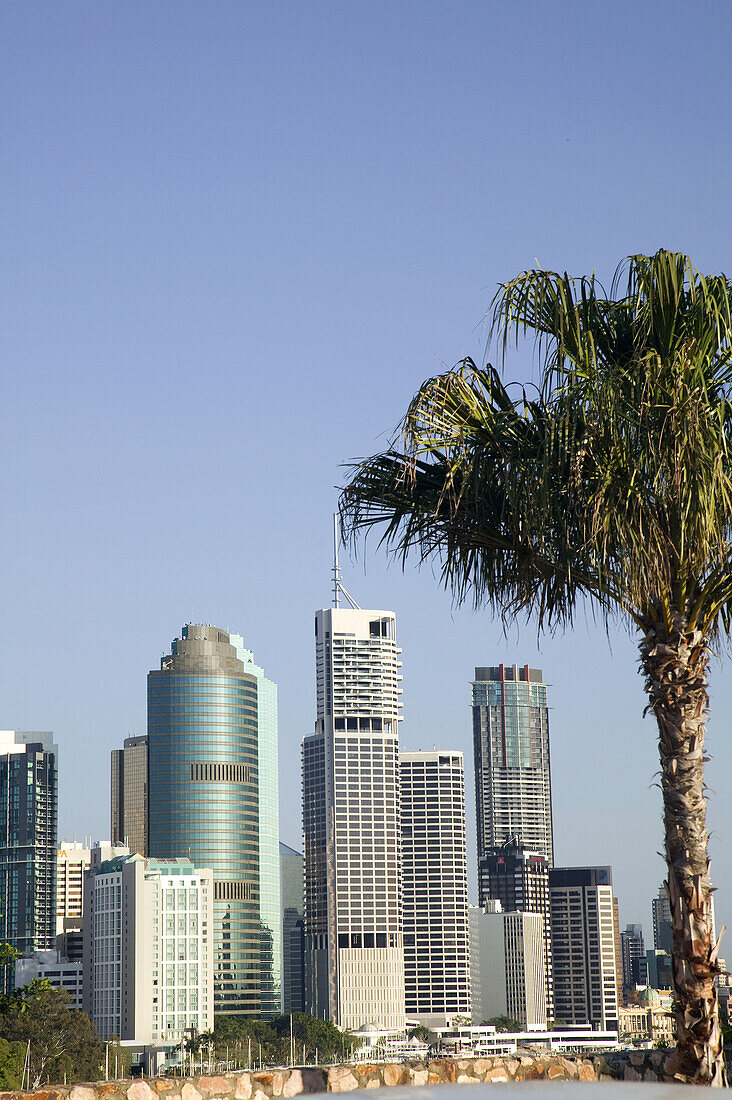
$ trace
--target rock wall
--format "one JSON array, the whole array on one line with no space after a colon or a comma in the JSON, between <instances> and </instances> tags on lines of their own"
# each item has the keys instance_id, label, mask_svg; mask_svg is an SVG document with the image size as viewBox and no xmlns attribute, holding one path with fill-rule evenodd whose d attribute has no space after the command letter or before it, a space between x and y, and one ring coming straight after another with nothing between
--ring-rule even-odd
<instances>
[{"instance_id":1,"label":"rock wall","mask_svg":"<svg viewBox=\"0 0 732 1100\"><path fill-rule=\"evenodd\" d=\"M156 1100L265 1100L328 1092L337 1093L399 1085L421 1086L444 1083L464 1083L570 1079L588 1082L602 1080L660 1081L673 1079L672 1068L668 1063L673 1051L638 1051L569 1058L557 1055L531 1055L499 1056L480 1059L437 1059L426 1062L390 1063L365 1063L245 1072L216 1076L203 1076L191 1078L169 1077L140 1080L121 1080L73 1086L54 1086L28 1093L1 1092L0 1100Z\"/></svg>"}]
</instances>

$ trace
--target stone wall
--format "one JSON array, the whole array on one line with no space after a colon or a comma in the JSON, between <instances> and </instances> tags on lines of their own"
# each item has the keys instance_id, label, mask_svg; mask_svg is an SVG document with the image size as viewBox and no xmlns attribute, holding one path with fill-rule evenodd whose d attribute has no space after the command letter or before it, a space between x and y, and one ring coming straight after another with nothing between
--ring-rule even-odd
<instances>
[{"instance_id":1,"label":"stone wall","mask_svg":"<svg viewBox=\"0 0 732 1100\"><path fill-rule=\"evenodd\" d=\"M399 1085L421 1086L444 1083L504 1082L530 1080L577 1080L587 1082L601 1080L663 1081L673 1079L669 1061L673 1051L637 1051L580 1057L567 1057L556 1055L533 1055L499 1056L480 1059L435 1059L427 1062L346 1064L337 1066L269 1070L190 1078L168 1077L140 1080L122 1080L71 1086L54 1086L28 1093L1 1092L0 1100L156 1100L267 1100L280 1097L288 1099L306 1093L342 1092Z\"/></svg>"}]
</instances>

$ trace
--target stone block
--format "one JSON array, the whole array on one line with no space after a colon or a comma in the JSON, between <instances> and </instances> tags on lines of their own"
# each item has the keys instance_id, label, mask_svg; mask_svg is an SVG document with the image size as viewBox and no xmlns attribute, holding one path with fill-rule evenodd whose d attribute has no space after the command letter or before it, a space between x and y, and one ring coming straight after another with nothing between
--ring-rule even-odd
<instances>
[{"instance_id":1,"label":"stone block","mask_svg":"<svg viewBox=\"0 0 732 1100\"><path fill-rule=\"evenodd\" d=\"M458 1072L457 1079L456 1083L461 1084L476 1084L481 1083L479 1078L469 1074L463 1073Z\"/></svg>"},{"instance_id":2,"label":"stone block","mask_svg":"<svg viewBox=\"0 0 732 1100\"><path fill-rule=\"evenodd\" d=\"M75 1085L70 1092L70 1100L96 1100L95 1088L79 1085ZM143 1082L136 1082L137 1085L141 1086L145 1091L132 1096L132 1100L149 1100L155 1095L148 1085ZM131 1086L127 1093L131 1096L134 1086Z\"/></svg>"},{"instance_id":3,"label":"stone block","mask_svg":"<svg viewBox=\"0 0 732 1100\"><path fill-rule=\"evenodd\" d=\"M519 1066L519 1062L515 1059L505 1059L504 1064L509 1074L509 1076L513 1078Z\"/></svg>"},{"instance_id":4,"label":"stone block","mask_svg":"<svg viewBox=\"0 0 732 1100\"><path fill-rule=\"evenodd\" d=\"M158 1093L162 1093L174 1091L179 1091L181 1082L180 1078L168 1077L163 1078L158 1078L153 1081L153 1085Z\"/></svg>"},{"instance_id":5,"label":"stone block","mask_svg":"<svg viewBox=\"0 0 732 1100\"><path fill-rule=\"evenodd\" d=\"M128 1100L157 1100L157 1094L146 1081L141 1080L137 1080L127 1088L127 1094ZM77 1090L73 1089L69 1100L88 1100L87 1097L77 1097L73 1094ZM185 1086L183 1092L184 1100L195 1100L195 1098L185 1096ZM91 1092L94 1097L94 1090L86 1090Z\"/></svg>"},{"instance_id":6,"label":"stone block","mask_svg":"<svg viewBox=\"0 0 732 1100\"><path fill-rule=\"evenodd\" d=\"M330 1092L343 1092L352 1091L358 1088L358 1080L349 1066L337 1066L329 1069L327 1073L327 1090Z\"/></svg>"},{"instance_id":7,"label":"stone block","mask_svg":"<svg viewBox=\"0 0 732 1100\"><path fill-rule=\"evenodd\" d=\"M287 1075L282 1088L282 1096L289 1099L303 1092L303 1082L300 1070L293 1070Z\"/></svg>"},{"instance_id":8,"label":"stone block","mask_svg":"<svg viewBox=\"0 0 732 1100\"><path fill-rule=\"evenodd\" d=\"M559 1078L566 1078L566 1073L564 1067L565 1066L555 1063L548 1066L547 1071L547 1078L551 1080Z\"/></svg>"},{"instance_id":9,"label":"stone block","mask_svg":"<svg viewBox=\"0 0 732 1100\"><path fill-rule=\"evenodd\" d=\"M183 1086L181 1095L183 1100L202 1100L201 1094L190 1081L186 1081ZM129 1090L128 1092L128 1099L129 1097Z\"/></svg>"},{"instance_id":10,"label":"stone block","mask_svg":"<svg viewBox=\"0 0 732 1100\"><path fill-rule=\"evenodd\" d=\"M500 1064L495 1064L491 1069L487 1071L485 1078L486 1081L495 1082L508 1082L509 1078L508 1074L504 1066Z\"/></svg>"},{"instance_id":11,"label":"stone block","mask_svg":"<svg viewBox=\"0 0 732 1100\"><path fill-rule=\"evenodd\" d=\"M579 1066L579 1073L578 1071L579 1080L585 1082L593 1081L597 1080L597 1074L593 1066L587 1063L581 1063Z\"/></svg>"},{"instance_id":12,"label":"stone block","mask_svg":"<svg viewBox=\"0 0 732 1100\"><path fill-rule=\"evenodd\" d=\"M428 1082L428 1071L426 1068L413 1066L415 1067L409 1067L408 1074L409 1074L408 1081L409 1084L415 1086L425 1086Z\"/></svg>"},{"instance_id":13,"label":"stone block","mask_svg":"<svg viewBox=\"0 0 732 1100\"><path fill-rule=\"evenodd\" d=\"M493 1066L493 1060L489 1058L490 1059L476 1059L473 1063L473 1071L477 1076L481 1077Z\"/></svg>"},{"instance_id":14,"label":"stone block","mask_svg":"<svg viewBox=\"0 0 732 1100\"><path fill-rule=\"evenodd\" d=\"M640 1074L634 1069L632 1065L628 1064L625 1068L623 1076L625 1080L635 1081L639 1081L642 1079Z\"/></svg>"},{"instance_id":15,"label":"stone block","mask_svg":"<svg viewBox=\"0 0 732 1100\"><path fill-rule=\"evenodd\" d=\"M246 1073L237 1077L235 1085L235 1100L250 1100L252 1093L252 1087L251 1074Z\"/></svg>"},{"instance_id":16,"label":"stone block","mask_svg":"<svg viewBox=\"0 0 732 1100\"><path fill-rule=\"evenodd\" d=\"M394 1086L401 1083L402 1073L402 1066L398 1064L385 1064L382 1068L383 1081L386 1086Z\"/></svg>"},{"instance_id":17,"label":"stone block","mask_svg":"<svg viewBox=\"0 0 732 1100\"><path fill-rule=\"evenodd\" d=\"M303 1084L303 1093L309 1094L318 1093L322 1093L327 1091L327 1070L320 1068L304 1068L300 1071Z\"/></svg>"},{"instance_id":18,"label":"stone block","mask_svg":"<svg viewBox=\"0 0 732 1100\"><path fill-rule=\"evenodd\" d=\"M646 1061L646 1052L641 1050L631 1050L628 1055L629 1060L631 1065L637 1068L643 1066Z\"/></svg>"}]
</instances>

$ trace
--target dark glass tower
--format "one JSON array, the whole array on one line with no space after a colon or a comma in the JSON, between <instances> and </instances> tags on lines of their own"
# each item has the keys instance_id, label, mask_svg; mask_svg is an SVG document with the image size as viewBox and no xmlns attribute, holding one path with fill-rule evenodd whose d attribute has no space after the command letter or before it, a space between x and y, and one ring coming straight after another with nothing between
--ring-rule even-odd
<instances>
[{"instance_id":1,"label":"dark glass tower","mask_svg":"<svg viewBox=\"0 0 732 1100\"><path fill-rule=\"evenodd\" d=\"M111 839L113 844L123 844L128 846L131 852L147 855L147 737L132 736L124 740L124 748L111 751Z\"/></svg>"},{"instance_id":2,"label":"dark glass tower","mask_svg":"<svg viewBox=\"0 0 732 1100\"><path fill-rule=\"evenodd\" d=\"M160 670L148 673L148 842L150 858L189 858L196 866L212 868L214 875L214 1002L216 1014L260 1014L262 1007L259 823L258 712L257 676L246 671L227 632L207 625L187 625L173 642L171 654L162 658Z\"/></svg>"},{"instance_id":3,"label":"dark glass tower","mask_svg":"<svg viewBox=\"0 0 732 1100\"><path fill-rule=\"evenodd\" d=\"M57 750L50 733L0 731L0 939L9 943L22 954L51 949L55 946L56 915L57 793ZM3 982L9 981L11 968L5 967Z\"/></svg>"}]
</instances>

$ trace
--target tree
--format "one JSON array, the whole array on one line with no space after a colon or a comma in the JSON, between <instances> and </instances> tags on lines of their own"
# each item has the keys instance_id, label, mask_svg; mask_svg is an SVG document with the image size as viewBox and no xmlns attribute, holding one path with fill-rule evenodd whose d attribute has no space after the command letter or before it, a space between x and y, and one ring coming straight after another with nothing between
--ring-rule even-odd
<instances>
[{"instance_id":1,"label":"tree","mask_svg":"<svg viewBox=\"0 0 732 1100\"><path fill-rule=\"evenodd\" d=\"M354 467L341 499L342 530L352 538L373 527L402 564L413 550L420 560L438 559L443 582L459 601L469 598L509 618L534 614L540 631L571 626L581 601L588 600L601 620L622 619L636 635L649 706L658 726L668 891L673 913L673 972L677 1042L674 1070L680 1079L721 1085L724 1075L715 985L718 945L711 942L710 886L703 773L710 654L729 634L732 611L732 327L729 282L725 276L703 277L684 255L661 250L653 256L635 255L620 265L608 294L596 279L534 269L500 286L492 304L491 330L502 356L527 335L535 340L543 372L537 389L509 388L490 364L481 370L470 360L420 387L390 448Z\"/></svg>"},{"instance_id":2,"label":"tree","mask_svg":"<svg viewBox=\"0 0 732 1100\"><path fill-rule=\"evenodd\" d=\"M13 1048L17 1044L21 1045L24 1058L27 1044L30 1040L29 1086L34 1089L47 1081L52 1082L98 1080L104 1073L105 1048L86 1013L69 1009L70 995L62 989L42 987L33 989L33 982L17 1000L0 1013L0 1040L5 1040Z\"/></svg>"}]
</instances>

